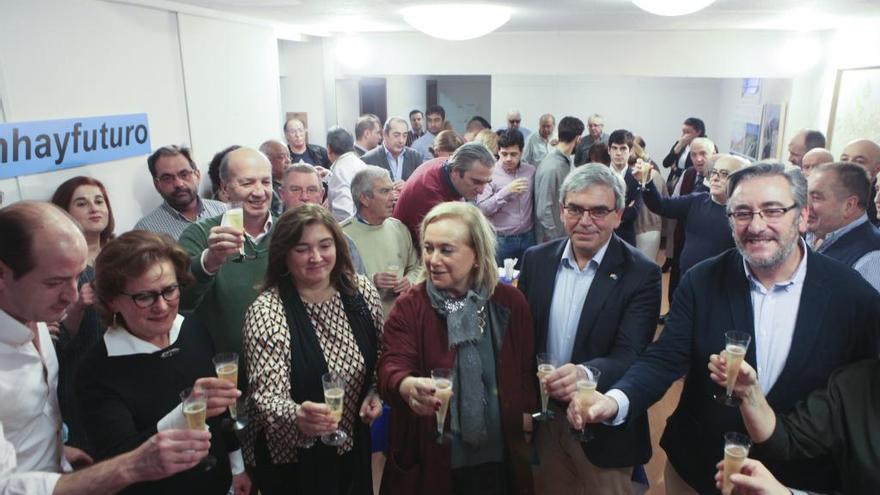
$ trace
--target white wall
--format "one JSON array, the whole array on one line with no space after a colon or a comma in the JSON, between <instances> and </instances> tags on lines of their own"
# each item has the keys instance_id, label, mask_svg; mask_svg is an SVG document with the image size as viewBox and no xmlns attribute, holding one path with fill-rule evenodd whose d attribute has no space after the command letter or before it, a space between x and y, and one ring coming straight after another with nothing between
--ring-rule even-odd
<instances>
[{"instance_id":1,"label":"white wall","mask_svg":"<svg viewBox=\"0 0 880 495\"><path fill-rule=\"evenodd\" d=\"M742 78L722 80L719 93L719 109L717 126L708 127L708 136L713 139L720 152L725 153L729 151L737 109L739 105L758 105L782 103L786 103L791 100L792 80L788 79L761 79L761 94L742 96ZM787 160L787 141L783 139L779 148L779 159ZM782 133L787 133L788 129L782 129Z\"/></svg>"},{"instance_id":2,"label":"white wall","mask_svg":"<svg viewBox=\"0 0 880 495\"><path fill-rule=\"evenodd\" d=\"M268 29L232 21L210 20L158 9L91 0L34 0L26 2L4 1L0 18L0 92L7 122L147 112L153 148L168 144L190 144L205 173L206 157L232 143L255 146L266 138L277 135L280 124L277 58L274 49L274 34ZM90 175L106 183L119 233L129 229L143 215L162 201L152 187L146 164L146 155L67 170L0 181L6 203L19 199L47 199L60 182L77 175Z\"/></svg>"},{"instance_id":3,"label":"white wall","mask_svg":"<svg viewBox=\"0 0 880 495\"><path fill-rule=\"evenodd\" d=\"M336 120L337 124L350 132L354 138L356 122L359 117L360 102L359 85L359 80L355 78L345 78L336 81Z\"/></svg>"},{"instance_id":4,"label":"white wall","mask_svg":"<svg viewBox=\"0 0 880 495\"><path fill-rule=\"evenodd\" d=\"M326 131L328 127L328 117L332 123L336 121L335 103L331 109L325 98L329 92L328 84L332 85L335 94L335 80L325 81L325 59L323 42L319 39L305 42L278 41L279 69L281 77L281 103L283 115L289 112L308 112L309 128L309 143L324 145L326 141ZM282 122L278 128L278 135L283 139Z\"/></svg>"},{"instance_id":5,"label":"white wall","mask_svg":"<svg viewBox=\"0 0 880 495\"><path fill-rule=\"evenodd\" d=\"M443 107L446 113L446 120L451 123L458 134L464 134L468 121L473 117L479 115L491 122L492 96L491 76L438 76L437 81L437 90L438 104ZM505 127L506 123L500 126L493 123L493 128Z\"/></svg>"},{"instance_id":6,"label":"white wall","mask_svg":"<svg viewBox=\"0 0 880 495\"><path fill-rule=\"evenodd\" d=\"M278 55L276 38L273 31L266 27L235 23L183 14L179 14L180 42L192 145L196 162L207 164L216 152L232 144L256 148L265 140L278 137L281 123Z\"/></svg>"},{"instance_id":7,"label":"white wall","mask_svg":"<svg viewBox=\"0 0 880 495\"><path fill-rule=\"evenodd\" d=\"M187 126L186 107L176 16L170 12L88 0L4 2L0 23L0 64L3 68L3 96L6 120L11 122L147 112L153 147L168 143L189 143L190 137ZM23 198L47 200L59 183L73 176L87 175L99 178L107 187L119 232L129 229L140 216L158 204L158 197L151 185L144 156L44 174L24 176L18 179L21 191L20 197L15 179L0 181L6 196L4 203Z\"/></svg>"},{"instance_id":8,"label":"white wall","mask_svg":"<svg viewBox=\"0 0 880 495\"><path fill-rule=\"evenodd\" d=\"M426 106L426 82L429 78L425 75L414 75L410 76L394 75L387 75L386 82L388 116L398 116L408 120L409 112L415 109L425 110Z\"/></svg>"}]
</instances>

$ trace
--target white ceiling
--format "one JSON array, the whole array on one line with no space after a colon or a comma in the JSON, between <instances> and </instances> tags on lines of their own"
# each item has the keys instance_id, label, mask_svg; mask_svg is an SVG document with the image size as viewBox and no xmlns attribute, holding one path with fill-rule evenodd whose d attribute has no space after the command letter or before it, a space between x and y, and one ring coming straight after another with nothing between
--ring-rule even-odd
<instances>
[{"instance_id":1,"label":"white ceiling","mask_svg":"<svg viewBox=\"0 0 880 495\"><path fill-rule=\"evenodd\" d=\"M511 21L499 30L512 32L535 31L614 31L635 30L646 31L685 30L821 30L842 28L867 21L880 22L880 0L719 0L701 12L681 17L660 17L641 11L628 0L506 0L502 2L486 0L482 2L507 5L515 9ZM433 2L425 0L177 0L178 2L287 25L303 34L324 35L342 33L412 31L398 13L400 8L417 4L452 3L456 0L440 0ZM460 0L459 3L476 3Z\"/></svg>"}]
</instances>

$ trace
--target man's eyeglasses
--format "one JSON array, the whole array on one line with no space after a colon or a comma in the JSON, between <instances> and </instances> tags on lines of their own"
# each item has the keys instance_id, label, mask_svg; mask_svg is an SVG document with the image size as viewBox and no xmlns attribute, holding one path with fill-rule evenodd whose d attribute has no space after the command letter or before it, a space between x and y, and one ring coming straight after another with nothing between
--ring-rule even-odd
<instances>
[{"instance_id":1,"label":"man's eyeglasses","mask_svg":"<svg viewBox=\"0 0 880 495\"><path fill-rule=\"evenodd\" d=\"M180 298L179 284L173 284L160 291L155 291L143 292L132 294L121 292L124 295L129 296L137 307L144 309L148 308L155 304L160 296L167 302L173 302Z\"/></svg>"},{"instance_id":2,"label":"man's eyeglasses","mask_svg":"<svg viewBox=\"0 0 880 495\"><path fill-rule=\"evenodd\" d=\"M508 122L511 124L517 124L521 123L521 119L508 119Z\"/></svg>"},{"instance_id":3,"label":"man's eyeglasses","mask_svg":"<svg viewBox=\"0 0 880 495\"><path fill-rule=\"evenodd\" d=\"M764 208L756 211L740 210L726 213L727 215L739 224L746 224L750 223L755 215L759 216L766 222L773 222L780 219L789 211L795 209L797 205L794 204L788 207L776 207Z\"/></svg>"},{"instance_id":4,"label":"man's eyeglasses","mask_svg":"<svg viewBox=\"0 0 880 495\"><path fill-rule=\"evenodd\" d=\"M586 208L576 205L565 205L563 207L569 219L579 219L583 217L584 213L588 213L591 219L596 220L603 220L612 212L616 211L616 209L610 209L604 206L600 206L592 208Z\"/></svg>"},{"instance_id":5,"label":"man's eyeglasses","mask_svg":"<svg viewBox=\"0 0 880 495\"><path fill-rule=\"evenodd\" d=\"M720 179L727 179L730 174L730 172L726 170L712 170L708 173L707 178L711 179L717 176Z\"/></svg>"},{"instance_id":6,"label":"man's eyeglasses","mask_svg":"<svg viewBox=\"0 0 880 495\"><path fill-rule=\"evenodd\" d=\"M181 171L175 175L176 174L163 174L157 177L158 181L164 184L170 184L174 182L177 177L183 181L189 181L193 176L195 172L191 169L187 169Z\"/></svg>"},{"instance_id":7,"label":"man's eyeglasses","mask_svg":"<svg viewBox=\"0 0 880 495\"><path fill-rule=\"evenodd\" d=\"M288 191L292 194L301 196L304 191L308 196L313 196L319 193L320 189L316 187L310 187L303 189L302 187L294 186L288 187Z\"/></svg>"}]
</instances>

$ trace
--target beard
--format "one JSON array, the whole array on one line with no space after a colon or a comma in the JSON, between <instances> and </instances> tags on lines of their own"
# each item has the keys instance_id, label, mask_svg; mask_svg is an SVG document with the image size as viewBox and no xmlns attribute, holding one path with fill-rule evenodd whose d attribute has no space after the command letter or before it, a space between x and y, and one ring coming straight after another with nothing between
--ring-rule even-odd
<instances>
[{"instance_id":1,"label":"beard","mask_svg":"<svg viewBox=\"0 0 880 495\"><path fill-rule=\"evenodd\" d=\"M800 216L799 210L789 232L777 235L767 232L760 234L746 234L741 238L734 233L734 239L736 247L739 252L750 266L763 269L774 268L783 263L792 253L797 246L799 237L798 228L798 224ZM760 258L749 255L746 248L746 243L755 240L759 240L776 241L779 246L776 252L769 256L764 258Z\"/></svg>"},{"instance_id":2,"label":"beard","mask_svg":"<svg viewBox=\"0 0 880 495\"><path fill-rule=\"evenodd\" d=\"M194 190L189 188L179 188L174 190L171 194L164 196L165 201L176 210L181 211L187 208L196 198L196 194Z\"/></svg>"}]
</instances>

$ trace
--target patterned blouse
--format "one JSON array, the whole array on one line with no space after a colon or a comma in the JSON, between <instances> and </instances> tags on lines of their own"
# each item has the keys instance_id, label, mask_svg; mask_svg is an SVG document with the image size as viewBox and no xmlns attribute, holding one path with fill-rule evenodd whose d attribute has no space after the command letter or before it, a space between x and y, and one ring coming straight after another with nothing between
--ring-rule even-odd
<instances>
[{"instance_id":1,"label":"patterned blouse","mask_svg":"<svg viewBox=\"0 0 880 495\"><path fill-rule=\"evenodd\" d=\"M300 405L294 402L290 394L291 387L290 332L283 303L276 288L261 292L246 314L243 332L243 349L248 372L252 422L244 432L243 445L246 462L254 463L253 447L259 433L264 431L272 464L296 463L296 448L308 448L317 438L304 435L297 427L296 414ZM365 377L365 363L345 313L341 297L338 293L329 300L317 304L303 302L315 331L329 370L341 371L347 378L343 415L339 425L340 429L351 433L355 421L360 421L359 414L360 408L359 393L366 384L372 392L376 387L376 376ZM381 341L383 318L381 300L376 289L366 277L357 275L358 289L369 309L378 332L377 342ZM338 449L339 454L351 451L354 439L350 436Z\"/></svg>"}]
</instances>

